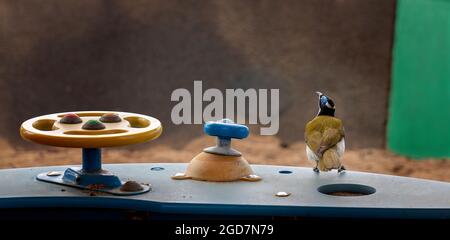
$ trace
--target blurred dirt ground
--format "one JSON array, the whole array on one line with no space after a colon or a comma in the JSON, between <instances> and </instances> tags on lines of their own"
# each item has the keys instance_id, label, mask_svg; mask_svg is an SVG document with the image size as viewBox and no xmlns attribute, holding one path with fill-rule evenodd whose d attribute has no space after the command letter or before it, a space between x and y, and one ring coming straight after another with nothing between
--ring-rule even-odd
<instances>
[{"instance_id":1,"label":"blurred dirt ground","mask_svg":"<svg viewBox=\"0 0 450 240\"><path fill-rule=\"evenodd\" d=\"M350 150L346 151L343 162L347 169L351 170L421 178L437 180L450 182L450 159L411 160L405 157L396 155L384 149L367 149ZM118 148L104 149L103 163L118 163L135 162L139 163L150 162L188 162L204 148L214 144L215 139L205 136L194 139L179 150L156 142L146 143L138 150ZM282 144L278 138L272 137L251 136L244 141L235 140L232 145L243 153L245 158L252 164L263 164L280 165L303 166L311 167L314 165L308 161L305 154L305 144L299 141L289 145ZM43 146L38 150L31 150L15 148L5 141L0 139L0 168L15 168L24 167L81 164L81 151L77 149L56 148Z\"/></svg>"}]
</instances>

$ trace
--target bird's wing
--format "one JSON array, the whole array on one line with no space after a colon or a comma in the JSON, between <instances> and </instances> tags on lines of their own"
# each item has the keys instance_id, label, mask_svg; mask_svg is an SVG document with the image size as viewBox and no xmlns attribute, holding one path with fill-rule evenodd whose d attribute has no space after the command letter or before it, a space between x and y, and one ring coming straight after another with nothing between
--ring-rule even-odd
<instances>
[{"instance_id":1,"label":"bird's wing","mask_svg":"<svg viewBox=\"0 0 450 240\"><path fill-rule=\"evenodd\" d=\"M320 147L320 146L322 139L322 135L320 127L318 122L313 119L313 120L307 123L305 130L305 142L311 150L315 153L317 153Z\"/></svg>"},{"instance_id":2,"label":"bird's wing","mask_svg":"<svg viewBox=\"0 0 450 240\"><path fill-rule=\"evenodd\" d=\"M342 121L338 118L326 116L319 116L311 121L306 125L305 134L305 139L306 143L310 148L313 151L317 153L322 151L322 153L328 149L333 147L345 136L345 132Z\"/></svg>"}]
</instances>

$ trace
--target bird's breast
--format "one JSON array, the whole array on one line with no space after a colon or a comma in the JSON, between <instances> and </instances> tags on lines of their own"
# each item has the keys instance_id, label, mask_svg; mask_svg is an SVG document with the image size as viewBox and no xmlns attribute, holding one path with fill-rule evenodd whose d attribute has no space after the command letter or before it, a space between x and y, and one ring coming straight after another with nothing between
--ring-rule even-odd
<instances>
[{"instance_id":1,"label":"bird's breast","mask_svg":"<svg viewBox=\"0 0 450 240\"><path fill-rule=\"evenodd\" d=\"M306 146L306 151L308 160L313 161L319 161L319 157L314 153L315 152L311 150L307 144Z\"/></svg>"},{"instance_id":2,"label":"bird's breast","mask_svg":"<svg viewBox=\"0 0 450 240\"><path fill-rule=\"evenodd\" d=\"M341 158L344 154L345 150L345 140L343 137L336 145L337 152L339 157Z\"/></svg>"}]
</instances>

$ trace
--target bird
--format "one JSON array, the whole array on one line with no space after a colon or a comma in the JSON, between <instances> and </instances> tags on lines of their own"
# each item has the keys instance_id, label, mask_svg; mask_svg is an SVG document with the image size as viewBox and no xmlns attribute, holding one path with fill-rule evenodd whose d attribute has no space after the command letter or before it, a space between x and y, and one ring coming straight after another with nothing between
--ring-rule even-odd
<instances>
[{"instance_id":1,"label":"bird","mask_svg":"<svg viewBox=\"0 0 450 240\"><path fill-rule=\"evenodd\" d=\"M326 172L335 169L340 173L345 170L345 168L341 161L345 151L345 131L343 121L335 117L335 104L333 100L320 92L316 92L319 97L318 106L319 104L319 110L315 118L308 122L305 127L305 138L307 158L311 161L315 162L314 172L318 173L322 171Z\"/></svg>"}]
</instances>

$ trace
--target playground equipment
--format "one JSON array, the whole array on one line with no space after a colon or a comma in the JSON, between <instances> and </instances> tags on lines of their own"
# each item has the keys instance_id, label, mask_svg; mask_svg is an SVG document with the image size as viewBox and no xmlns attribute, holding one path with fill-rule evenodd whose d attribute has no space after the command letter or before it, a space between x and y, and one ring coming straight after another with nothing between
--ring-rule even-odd
<instances>
[{"instance_id":1,"label":"playground equipment","mask_svg":"<svg viewBox=\"0 0 450 240\"><path fill-rule=\"evenodd\" d=\"M193 158L187 169L186 173L178 173L171 178L178 180L187 179L224 182L240 180L249 181L258 181L262 179L253 173L253 171L247 161L243 158L241 153L231 147L231 139L233 138L242 139L247 137L249 133L247 126L236 124L228 119L224 119L217 122L210 122L205 124L204 131L211 136L217 136L217 146L206 148L199 154Z\"/></svg>"},{"instance_id":2,"label":"playground equipment","mask_svg":"<svg viewBox=\"0 0 450 240\"><path fill-rule=\"evenodd\" d=\"M74 113L60 113L47 115L34 118L27 121L22 124L20 131L22 137L31 141L42 144L61 147L67 147L82 148L82 166L67 168L64 172L56 171L49 171L41 173L36 176L37 180L80 188L105 192L120 195L131 195L144 193L150 191L150 184L141 184L134 181L123 181L117 176L106 170L102 169L101 147L121 146L138 143L151 140L158 137L162 133L162 128L160 123L157 119L147 116L139 114L120 112L115 113L109 112L78 112Z\"/></svg>"},{"instance_id":3,"label":"playground equipment","mask_svg":"<svg viewBox=\"0 0 450 240\"><path fill-rule=\"evenodd\" d=\"M98 214L90 214L102 208L109 213L103 218L135 218L129 213L145 213L138 216L145 218L177 218L181 216L200 218L207 216L241 218L270 218L277 216L301 218L312 217L387 218L410 219L450 219L450 183L376 174L348 171L337 174L333 172L317 173L308 168L283 166L251 165L243 158L241 153L231 148L230 143L231 138L244 139L248 134L248 127L225 120L205 124L205 132L209 135L219 137L217 146L205 149L188 164L181 163L109 164L102 168L100 147L111 147L147 141L157 138L163 129L157 119L144 115L131 113L98 111L52 114L27 120L21 127L21 135L30 141L53 146L83 148L83 163L81 168L62 166L0 170L0 210L16 210L0 216L28 216L37 212L47 212L51 209L57 209L58 218L71 218L70 209L86 212L84 218L100 217ZM49 214L41 214L43 219Z\"/></svg>"}]
</instances>

